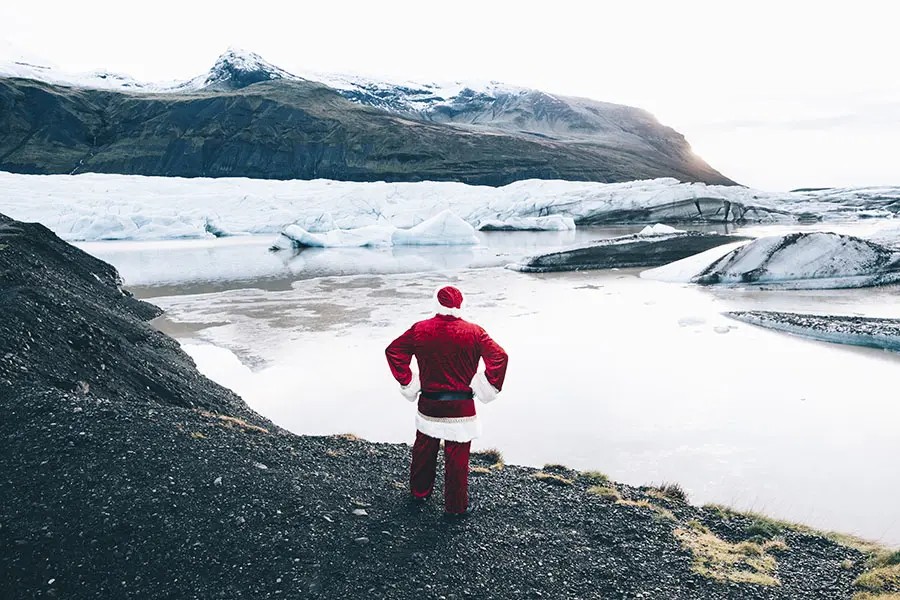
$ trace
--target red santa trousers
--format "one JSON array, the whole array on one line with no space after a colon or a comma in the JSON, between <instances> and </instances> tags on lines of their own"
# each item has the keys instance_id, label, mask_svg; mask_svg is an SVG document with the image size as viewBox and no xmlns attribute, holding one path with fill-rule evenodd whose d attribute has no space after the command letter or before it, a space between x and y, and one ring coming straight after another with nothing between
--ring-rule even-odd
<instances>
[{"instance_id":1,"label":"red santa trousers","mask_svg":"<svg viewBox=\"0 0 900 600\"><path fill-rule=\"evenodd\" d=\"M445 512L457 514L465 512L468 505L468 479L470 442L445 441L445 467L444 490ZM435 479L437 458L440 440L417 431L415 442L413 446L410 476L410 486L413 497L426 498L432 493Z\"/></svg>"}]
</instances>

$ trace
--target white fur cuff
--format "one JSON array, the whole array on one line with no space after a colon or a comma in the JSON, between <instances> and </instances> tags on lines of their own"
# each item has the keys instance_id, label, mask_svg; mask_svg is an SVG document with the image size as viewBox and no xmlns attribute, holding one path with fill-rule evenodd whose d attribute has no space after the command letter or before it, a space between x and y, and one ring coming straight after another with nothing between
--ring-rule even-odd
<instances>
[{"instance_id":1,"label":"white fur cuff","mask_svg":"<svg viewBox=\"0 0 900 600\"><path fill-rule=\"evenodd\" d=\"M484 371L477 372L470 385L476 398L483 403L488 403L496 399L500 392L490 384L486 378Z\"/></svg>"},{"instance_id":2,"label":"white fur cuff","mask_svg":"<svg viewBox=\"0 0 900 600\"><path fill-rule=\"evenodd\" d=\"M413 372L412 379L408 385L400 387L400 392L408 401L413 402L417 400L421 389L421 385L419 377L417 373Z\"/></svg>"}]
</instances>

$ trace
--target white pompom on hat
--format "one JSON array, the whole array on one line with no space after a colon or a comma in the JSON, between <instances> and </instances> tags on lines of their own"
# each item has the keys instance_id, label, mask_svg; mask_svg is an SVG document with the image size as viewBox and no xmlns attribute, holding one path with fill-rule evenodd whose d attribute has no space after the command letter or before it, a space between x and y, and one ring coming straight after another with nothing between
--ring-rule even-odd
<instances>
[{"instance_id":1,"label":"white pompom on hat","mask_svg":"<svg viewBox=\"0 0 900 600\"><path fill-rule=\"evenodd\" d=\"M445 286L437 289L434 296L436 303L436 313L442 315L461 317L464 300L462 292L457 288L453 286Z\"/></svg>"}]
</instances>

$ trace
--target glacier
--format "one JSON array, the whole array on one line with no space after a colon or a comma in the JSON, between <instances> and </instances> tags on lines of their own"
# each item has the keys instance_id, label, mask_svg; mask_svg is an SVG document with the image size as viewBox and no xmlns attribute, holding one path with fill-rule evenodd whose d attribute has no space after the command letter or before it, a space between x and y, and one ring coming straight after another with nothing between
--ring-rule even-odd
<instances>
[{"instance_id":1,"label":"glacier","mask_svg":"<svg viewBox=\"0 0 900 600\"><path fill-rule=\"evenodd\" d=\"M548 180L524 180L500 187L469 185L455 182L367 183L326 180L269 180L238 178L184 178L84 173L77 175L28 175L0 172L0 211L16 219L43 223L67 241L176 239L248 234L278 234L291 223L311 233L356 229L375 225L409 229L448 209L476 229L566 229L571 226L617 223L796 223L815 214L817 218L852 218L855 213L835 211L841 202L860 207L876 196L886 203L889 193L870 189L814 192L767 192L744 187L683 183L673 178L607 183ZM885 237L900 237L900 228L885 228Z\"/></svg>"},{"instance_id":2,"label":"glacier","mask_svg":"<svg viewBox=\"0 0 900 600\"><path fill-rule=\"evenodd\" d=\"M732 222L742 217L757 222L794 222L795 216L778 209L778 195L737 187L685 183L669 178L610 184L553 180L523 180L499 188L450 182L366 183L325 180L265 180L238 178L177 178L85 173L77 175L25 175L0 172L0 210L15 219L42 222L65 240L74 241L125 239L140 240L250 234L278 234L286 226L294 223L312 233L385 224L406 230L448 209L477 229L483 223L506 223L511 228L532 227L536 219L554 217L580 224L611 222L657 223L659 213L702 222ZM716 204L718 211L685 213L685 206L699 206L700 202ZM650 207L654 218L646 221Z\"/></svg>"}]
</instances>

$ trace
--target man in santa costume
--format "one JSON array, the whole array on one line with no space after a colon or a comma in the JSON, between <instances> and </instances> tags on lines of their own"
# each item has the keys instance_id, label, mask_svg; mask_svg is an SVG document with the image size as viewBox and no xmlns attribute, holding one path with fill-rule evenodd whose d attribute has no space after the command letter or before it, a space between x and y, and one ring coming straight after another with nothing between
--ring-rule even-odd
<instances>
[{"instance_id":1,"label":"man in santa costume","mask_svg":"<svg viewBox=\"0 0 900 600\"><path fill-rule=\"evenodd\" d=\"M494 400L502 388L507 368L508 354L479 326L462 319L463 294L454 286L444 286L436 292L436 316L417 322L387 347L386 356L393 376L401 384L401 393L410 401L418 400L417 431L412 453L410 488L414 499L425 500L432 494L440 440L444 440L445 472L445 510L448 515L465 515L468 508L468 478L470 441L480 435L480 424L476 415L474 396L484 403ZM418 374L410 368L410 364L414 355L418 365ZM484 360L485 370L479 371L479 361Z\"/></svg>"}]
</instances>

